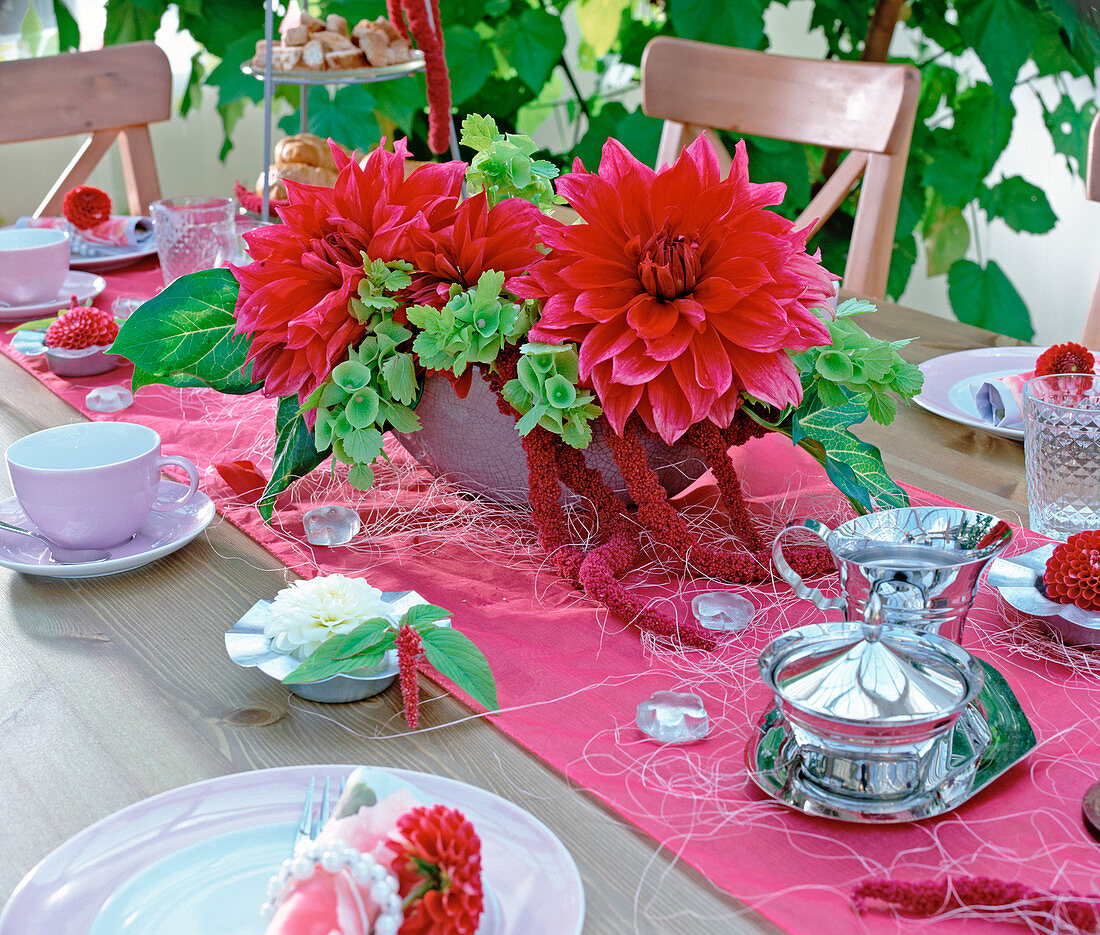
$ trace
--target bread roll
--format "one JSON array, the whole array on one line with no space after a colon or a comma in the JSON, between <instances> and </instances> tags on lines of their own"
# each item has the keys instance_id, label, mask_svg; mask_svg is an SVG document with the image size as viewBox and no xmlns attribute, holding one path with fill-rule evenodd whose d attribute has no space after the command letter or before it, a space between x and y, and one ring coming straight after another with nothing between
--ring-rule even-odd
<instances>
[{"instance_id":1,"label":"bread roll","mask_svg":"<svg viewBox=\"0 0 1100 935\"><path fill-rule=\"evenodd\" d=\"M309 31L307 27L303 25L299 25L287 29L282 36L282 42L284 46L304 46L308 40L309 36Z\"/></svg>"},{"instance_id":2,"label":"bread roll","mask_svg":"<svg viewBox=\"0 0 1100 935\"><path fill-rule=\"evenodd\" d=\"M349 49L357 47L345 33L324 30L311 34L310 38L314 40L320 41L326 52L337 51Z\"/></svg>"},{"instance_id":3,"label":"bread roll","mask_svg":"<svg viewBox=\"0 0 1100 935\"><path fill-rule=\"evenodd\" d=\"M336 166L327 142L314 134L304 133L292 135L280 140L274 145L273 164L278 165L300 164L328 168L335 172Z\"/></svg>"},{"instance_id":4,"label":"bread roll","mask_svg":"<svg viewBox=\"0 0 1100 935\"><path fill-rule=\"evenodd\" d=\"M316 71L323 70L325 66L325 50L321 42L311 38L302 48L300 65L307 69Z\"/></svg>"},{"instance_id":5,"label":"bread roll","mask_svg":"<svg viewBox=\"0 0 1100 935\"><path fill-rule=\"evenodd\" d=\"M363 52L359 48L353 47L349 49L343 49L327 52L325 56L328 70L343 70L367 67L367 60Z\"/></svg>"}]
</instances>

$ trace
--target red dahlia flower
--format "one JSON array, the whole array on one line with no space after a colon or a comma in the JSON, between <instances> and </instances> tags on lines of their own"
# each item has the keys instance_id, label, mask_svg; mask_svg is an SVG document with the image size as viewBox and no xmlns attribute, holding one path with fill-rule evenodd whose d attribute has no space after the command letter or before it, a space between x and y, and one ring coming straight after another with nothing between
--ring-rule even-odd
<instances>
[{"instance_id":1,"label":"red dahlia flower","mask_svg":"<svg viewBox=\"0 0 1100 935\"><path fill-rule=\"evenodd\" d=\"M519 294L545 300L542 317L530 331L530 340L552 343L575 341L580 345L580 376L594 387L611 425L619 433L635 410L647 426L670 444L701 419L728 426L744 392L780 408L800 401L802 391L797 369L787 354L830 342L827 326L811 312L833 294L833 277L805 252L806 233L793 230L791 222L765 208L782 200L783 184L756 185L748 181L745 147L739 143L730 176L722 181L717 154L703 136L686 149L672 166L656 172L635 160L619 142L607 140L598 174L585 173L578 160L573 173L560 179L558 189L587 223L567 226L547 218L538 231L551 252L538 263Z\"/></svg>"},{"instance_id":2,"label":"red dahlia flower","mask_svg":"<svg viewBox=\"0 0 1100 935\"><path fill-rule=\"evenodd\" d=\"M1100 530L1088 530L1070 536L1067 541L1056 546L1046 565L1043 578L1044 588L1048 598L1062 604L1074 604L1088 611L1100 611Z\"/></svg>"},{"instance_id":3,"label":"red dahlia flower","mask_svg":"<svg viewBox=\"0 0 1100 935\"><path fill-rule=\"evenodd\" d=\"M409 258L417 271L412 274L413 282L406 296L408 304L424 304L440 307L448 301L450 284L458 284L464 289L475 287L481 275L489 269L506 274L504 289L514 293L519 278L543 256L537 246L536 227L543 214L533 203L517 198L506 199L490 209L483 191L467 199L459 205L452 224L434 229L418 229L409 234L414 248Z\"/></svg>"},{"instance_id":4,"label":"red dahlia flower","mask_svg":"<svg viewBox=\"0 0 1100 935\"><path fill-rule=\"evenodd\" d=\"M1041 354L1037 360L1034 372L1035 376L1076 373L1093 373L1094 363L1094 356L1086 347L1074 342L1067 342L1049 348Z\"/></svg>"},{"instance_id":5,"label":"red dahlia flower","mask_svg":"<svg viewBox=\"0 0 1100 935\"><path fill-rule=\"evenodd\" d=\"M397 853L391 868L399 878L399 891L406 900L405 920L399 935L475 935L483 908L483 894L481 876L481 843L473 827L460 811L438 804L430 807L418 806L400 817L394 838L388 846Z\"/></svg>"},{"instance_id":6,"label":"red dahlia flower","mask_svg":"<svg viewBox=\"0 0 1100 935\"><path fill-rule=\"evenodd\" d=\"M393 154L379 148L369 156L363 169L336 147L332 149L340 172L333 188L287 182L288 204L277 209L284 223L260 228L245 235L255 262L232 270L241 286L236 307L237 333L252 335L248 360L255 380L264 382L264 395L280 397L295 393L302 400L327 377L332 369L361 338L365 328L348 313L348 303L363 276L363 252L371 259L393 260L408 255L410 231L445 227L452 221L462 182L463 164L453 163L423 166L404 179L405 146L399 141Z\"/></svg>"}]
</instances>

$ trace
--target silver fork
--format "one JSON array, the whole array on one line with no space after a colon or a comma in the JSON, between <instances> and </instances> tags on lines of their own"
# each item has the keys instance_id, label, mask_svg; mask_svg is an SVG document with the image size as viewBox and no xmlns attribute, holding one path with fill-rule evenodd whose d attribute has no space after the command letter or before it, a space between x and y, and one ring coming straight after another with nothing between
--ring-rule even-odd
<instances>
[{"instance_id":1,"label":"silver fork","mask_svg":"<svg viewBox=\"0 0 1100 935\"><path fill-rule=\"evenodd\" d=\"M330 778L325 777L321 798L320 806L315 815L314 804L316 785L316 777L312 777L307 790L300 819L294 839L293 851L297 852L302 845L315 839L329 818L331 806L330 794L331 782Z\"/></svg>"}]
</instances>

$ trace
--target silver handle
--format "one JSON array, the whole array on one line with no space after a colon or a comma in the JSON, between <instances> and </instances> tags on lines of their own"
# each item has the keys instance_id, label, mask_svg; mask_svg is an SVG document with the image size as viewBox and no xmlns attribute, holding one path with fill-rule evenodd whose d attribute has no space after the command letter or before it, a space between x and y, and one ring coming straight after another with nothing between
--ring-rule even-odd
<instances>
[{"instance_id":1,"label":"silver handle","mask_svg":"<svg viewBox=\"0 0 1100 935\"><path fill-rule=\"evenodd\" d=\"M789 584L798 598L811 601L818 608L824 610L844 609L846 605L844 597L828 599L819 589L808 586L786 560L782 552L782 537L792 530L805 529L817 536L828 546L827 537L833 531L819 521L808 518L791 524L779 532L773 543L772 556L776 568L784 580Z\"/></svg>"}]
</instances>

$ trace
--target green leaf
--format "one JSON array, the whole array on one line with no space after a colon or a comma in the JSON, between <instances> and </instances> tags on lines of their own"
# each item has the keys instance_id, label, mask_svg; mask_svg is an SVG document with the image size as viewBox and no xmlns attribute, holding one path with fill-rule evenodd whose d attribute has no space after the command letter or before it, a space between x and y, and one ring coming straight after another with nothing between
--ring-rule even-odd
<instances>
[{"instance_id":1,"label":"green leaf","mask_svg":"<svg viewBox=\"0 0 1100 935\"><path fill-rule=\"evenodd\" d=\"M764 48L764 10L770 5L770 0L739 0L735 10L731 8L716 10L714 0L670 0L668 8L673 27L677 35L684 38L751 49Z\"/></svg>"},{"instance_id":2,"label":"green leaf","mask_svg":"<svg viewBox=\"0 0 1100 935\"><path fill-rule=\"evenodd\" d=\"M163 14L169 5L168 3L157 3L152 6L132 0L106 0L106 23L104 37L104 45L112 45L153 39L160 25Z\"/></svg>"},{"instance_id":3,"label":"green leaf","mask_svg":"<svg viewBox=\"0 0 1100 935\"><path fill-rule=\"evenodd\" d=\"M340 650L332 658L342 661L349 659L367 650L381 648L384 652L393 647L395 632L392 622L383 618L373 618L362 623L341 638Z\"/></svg>"},{"instance_id":4,"label":"green leaf","mask_svg":"<svg viewBox=\"0 0 1100 935\"><path fill-rule=\"evenodd\" d=\"M157 378L154 382L170 385L205 385L228 393L248 393L260 388L243 374L250 339L235 333L234 311L239 286L229 270L220 268L197 272L177 279L163 291L141 305L123 324L110 350L129 359L142 371Z\"/></svg>"},{"instance_id":5,"label":"green leaf","mask_svg":"<svg viewBox=\"0 0 1100 935\"><path fill-rule=\"evenodd\" d=\"M314 441L299 410L299 404L296 395L280 398L275 419L276 436L271 478L256 506L265 522L270 523L276 498L295 480L307 474L328 457L328 450L317 452Z\"/></svg>"},{"instance_id":6,"label":"green leaf","mask_svg":"<svg viewBox=\"0 0 1100 935\"><path fill-rule=\"evenodd\" d=\"M969 227L960 208L951 206L941 206L931 221L926 223L924 230L929 276L937 276L947 272L954 262L965 257L970 241Z\"/></svg>"},{"instance_id":7,"label":"green leaf","mask_svg":"<svg viewBox=\"0 0 1100 935\"><path fill-rule=\"evenodd\" d=\"M324 139L331 138L350 148L368 151L378 143L381 137L381 132L374 114L378 101L366 85L350 85L340 88L332 96L326 87L316 86L309 88L308 99L308 130ZM292 113L280 120L279 127L289 134L299 132L300 122L298 114Z\"/></svg>"},{"instance_id":8,"label":"green leaf","mask_svg":"<svg viewBox=\"0 0 1100 935\"><path fill-rule=\"evenodd\" d=\"M367 491L372 488L374 475L371 466L366 464L358 464L351 467L348 473L348 479L350 484L355 488L362 491Z\"/></svg>"},{"instance_id":9,"label":"green leaf","mask_svg":"<svg viewBox=\"0 0 1100 935\"><path fill-rule=\"evenodd\" d=\"M488 710L495 710L499 707L495 683L488 662L483 654L474 643L458 631L447 628L433 628L422 633L423 647L428 661L435 669Z\"/></svg>"},{"instance_id":10,"label":"green leaf","mask_svg":"<svg viewBox=\"0 0 1100 935\"><path fill-rule=\"evenodd\" d=\"M180 116L186 116L192 109L197 110L201 107L202 99L202 83L204 72L202 61L202 51L193 54L187 84L180 105Z\"/></svg>"},{"instance_id":11,"label":"green leaf","mask_svg":"<svg viewBox=\"0 0 1100 935\"><path fill-rule=\"evenodd\" d=\"M1090 100L1085 102L1079 111L1068 95L1063 95L1053 110L1044 110L1043 118L1056 152L1066 157L1082 178L1085 176L1086 158L1089 128L1096 111L1096 103Z\"/></svg>"},{"instance_id":12,"label":"green leaf","mask_svg":"<svg viewBox=\"0 0 1100 935\"><path fill-rule=\"evenodd\" d=\"M576 16L582 39L587 45L593 57L598 58L609 52L614 45L617 38L621 21L624 15L629 15L632 5L631 0L578 0L576 7Z\"/></svg>"},{"instance_id":13,"label":"green leaf","mask_svg":"<svg viewBox=\"0 0 1100 935\"><path fill-rule=\"evenodd\" d=\"M792 418L792 440L822 460L829 477L841 492L864 510L907 506L909 502L904 490L888 476L877 448L857 438L847 427L865 420L869 396L861 394L853 397L843 406L806 412L796 411ZM818 452L804 442L817 443Z\"/></svg>"},{"instance_id":14,"label":"green leaf","mask_svg":"<svg viewBox=\"0 0 1100 935\"><path fill-rule=\"evenodd\" d=\"M395 123L407 136L412 134L417 114L427 106L426 87L422 76L414 75L398 81L379 82L372 85L370 92L375 99L377 112Z\"/></svg>"},{"instance_id":15,"label":"green leaf","mask_svg":"<svg viewBox=\"0 0 1100 935\"><path fill-rule=\"evenodd\" d=\"M360 669L379 665L383 661L386 650L380 646L373 651L367 650L351 658L338 658L344 649L346 636L337 636L326 641L294 670L282 679L283 684L290 684L319 681L341 674L354 672Z\"/></svg>"},{"instance_id":16,"label":"green leaf","mask_svg":"<svg viewBox=\"0 0 1100 935\"><path fill-rule=\"evenodd\" d=\"M382 366L382 374L391 395L395 400L409 406L417 397L418 385L412 355L405 353L398 353L390 356Z\"/></svg>"},{"instance_id":17,"label":"green leaf","mask_svg":"<svg viewBox=\"0 0 1100 935\"><path fill-rule=\"evenodd\" d=\"M954 264L948 275L948 296L953 310L960 321L1028 341L1034 334L1025 303L999 266L992 259L984 268L968 259Z\"/></svg>"},{"instance_id":18,"label":"green leaf","mask_svg":"<svg viewBox=\"0 0 1100 935\"><path fill-rule=\"evenodd\" d=\"M1011 138L1015 109L1009 102L998 97L989 85L980 83L958 95L954 112L953 134L961 147L967 162L975 163L983 178L991 171Z\"/></svg>"},{"instance_id":19,"label":"green leaf","mask_svg":"<svg viewBox=\"0 0 1100 935\"><path fill-rule=\"evenodd\" d=\"M506 20L500 27L495 36L496 44L527 87L536 93L540 90L564 52L566 39L560 17L554 16L542 10L527 9L519 17Z\"/></svg>"},{"instance_id":20,"label":"green leaf","mask_svg":"<svg viewBox=\"0 0 1100 935\"><path fill-rule=\"evenodd\" d=\"M477 32L465 25L450 25L444 28L445 52L451 82L452 104L459 106L481 90L493 69L493 59L487 44Z\"/></svg>"},{"instance_id":21,"label":"green leaf","mask_svg":"<svg viewBox=\"0 0 1100 935\"><path fill-rule=\"evenodd\" d=\"M69 9L64 0L53 0L53 8L58 30L59 52L79 49L80 41L80 33L78 24Z\"/></svg>"},{"instance_id":22,"label":"green leaf","mask_svg":"<svg viewBox=\"0 0 1100 935\"><path fill-rule=\"evenodd\" d=\"M415 605L407 610L401 620L402 625L411 626L419 630L451 616L451 612L437 605L424 603Z\"/></svg>"},{"instance_id":23,"label":"green leaf","mask_svg":"<svg viewBox=\"0 0 1100 935\"><path fill-rule=\"evenodd\" d=\"M1013 231L1039 234L1048 232L1057 224L1057 218L1043 190L1018 175L1003 180L993 187L986 210L991 216L1001 218Z\"/></svg>"},{"instance_id":24,"label":"green leaf","mask_svg":"<svg viewBox=\"0 0 1100 935\"><path fill-rule=\"evenodd\" d=\"M998 97L1008 102L1020 69L1030 56L1033 33L1033 16L1031 10L1016 0L982 0L974 5L958 4L958 30L964 40L980 57Z\"/></svg>"},{"instance_id":25,"label":"green leaf","mask_svg":"<svg viewBox=\"0 0 1100 935\"><path fill-rule=\"evenodd\" d=\"M461 144L479 152L487 148L498 139L499 131L495 122L492 117L478 114L468 114L464 119L461 125Z\"/></svg>"}]
</instances>

